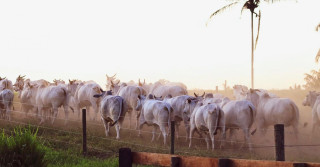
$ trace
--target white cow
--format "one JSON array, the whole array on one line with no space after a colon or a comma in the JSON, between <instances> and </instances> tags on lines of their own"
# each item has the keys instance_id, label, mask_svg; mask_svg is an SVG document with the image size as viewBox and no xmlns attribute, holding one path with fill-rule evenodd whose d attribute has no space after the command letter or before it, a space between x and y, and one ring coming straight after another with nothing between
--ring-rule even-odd
<instances>
[{"instance_id":1,"label":"white cow","mask_svg":"<svg viewBox=\"0 0 320 167\"><path fill-rule=\"evenodd\" d=\"M152 94L158 97L163 96L161 97L165 97L170 94L171 95L174 97L183 95L187 95L187 93L188 93L185 85L181 83L164 82L158 81L153 84L149 85L148 85L144 83L142 86L147 92L148 94Z\"/></svg>"},{"instance_id":2,"label":"white cow","mask_svg":"<svg viewBox=\"0 0 320 167\"><path fill-rule=\"evenodd\" d=\"M220 94L216 94L208 93L207 95L206 93L205 99L204 97L203 104L217 103L215 104L217 104L221 107L220 105L224 96Z\"/></svg>"},{"instance_id":3,"label":"white cow","mask_svg":"<svg viewBox=\"0 0 320 167\"><path fill-rule=\"evenodd\" d=\"M127 111L127 108L124 99L120 96L112 96L111 90L107 92L103 92L100 94L94 95L94 97L98 98L102 97L100 108L101 118L104 124L106 136L109 136L109 130L110 126L114 126L115 124L116 132L117 134L116 139L120 139L120 127L124 119L124 117Z\"/></svg>"},{"instance_id":4,"label":"white cow","mask_svg":"<svg viewBox=\"0 0 320 167\"><path fill-rule=\"evenodd\" d=\"M136 128L138 128L139 111L136 110L137 103L137 99L139 95L143 95L146 96L145 92L142 87L138 86L128 86L124 83L119 87L118 88L114 86L112 90L112 92L116 92L116 95L120 96L124 99L126 103L128 108L129 120L129 127L131 127L132 112L136 114Z\"/></svg>"},{"instance_id":5,"label":"white cow","mask_svg":"<svg viewBox=\"0 0 320 167\"><path fill-rule=\"evenodd\" d=\"M31 80L29 79L24 79L25 76L22 76L22 77L19 75L14 85L14 89L18 92L18 98L20 98L21 107L21 111L24 112L25 112L26 116L27 116L28 111L31 110L36 114L38 114L37 109L38 111L38 107L36 105L36 95L37 91L31 91L30 92L31 88L36 87L37 89L39 85L48 85L48 82L44 80L29 81Z\"/></svg>"},{"instance_id":6,"label":"white cow","mask_svg":"<svg viewBox=\"0 0 320 167\"><path fill-rule=\"evenodd\" d=\"M41 121L40 124L44 122L44 120L45 114L49 115L48 114L52 108L53 113L52 114L52 119L51 123L53 124L55 119L57 116L59 107L63 106L66 118L65 123L66 125L68 118L68 92L66 88L61 86L51 86L39 85L38 88L34 88L36 92L36 104L38 108L39 115L42 113Z\"/></svg>"},{"instance_id":7,"label":"white cow","mask_svg":"<svg viewBox=\"0 0 320 167\"><path fill-rule=\"evenodd\" d=\"M243 85L234 85L233 88L233 95L236 99L237 100L242 100L247 99L248 87ZM272 98L278 98L280 97L264 89L257 89L255 90L260 90L256 93L260 96L266 93Z\"/></svg>"},{"instance_id":8,"label":"white cow","mask_svg":"<svg viewBox=\"0 0 320 167\"><path fill-rule=\"evenodd\" d=\"M252 103L250 101L246 100L231 100L227 97L223 99L223 100L221 107L224 113L225 124L226 132L229 128L230 130L230 138L231 140L235 130L239 128L242 129L244 134L245 140L248 145L250 150L252 150L252 147L250 139L250 129L254 121L256 114L256 109Z\"/></svg>"},{"instance_id":9,"label":"white cow","mask_svg":"<svg viewBox=\"0 0 320 167\"><path fill-rule=\"evenodd\" d=\"M155 133L158 127L159 127L164 139L164 145L166 145L167 136L166 127L170 127L170 114L172 111L171 107L166 103L158 100L152 99L146 99L144 95L140 96L139 94L138 99L138 104L136 109L137 111L141 111L140 113L139 120L139 124L138 128L139 132L139 137L141 134L141 128L142 128L144 124L146 124L150 126L153 126L153 132L152 141L154 141L155 135Z\"/></svg>"},{"instance_id":10,"label":"white cow","mask_svg":"<svg viewBox=\"0 0 320 167\"><path fill-rule=\"evenodd\" d=\"M312 122L313 126L312 127L312 131L313 133L320 124L320 104L320 93L313 91L309 91L309 92L306 96L306 97L303 102L303 105L306 106L310 106L312 109Z\"/></svg>"},{"instance_id":11,"label":"white cow","mask_svg":"<svg viewBox=\"0 0 320 167\"><path fill-rule=\"evenodd\" d=\"M200 96L197 98L187 95L181 95L183 96L179 96L168 98L171 96L166 96L168 97L164 99L164 102L168 103L173 109L173 113L171 115L171 120L174 120L175 122L176 137L178 138L179 136L179 130L180 122L183 121L184 123L187 134L186 136L186 140L188 139L190 130L190 116L195 106L198 102L202 100L203 96Z\"/></svg>"},{"instance_id":12,"label":"white cow","mask_svg":"<svg viewBox=\"0 0 320 167\"><path fill-rule=\"evenodd\" d=\"M94 117L90 119L95 120L96 120L99 109L100 98L97 98L93 97L94 95L103 93L101 88L98 84L93 81L82 82L80 83L74 82L70 82L69 80L68 89L70 92L71 96L75 97L74 98L74 99L76 110L78 113L78 117L80 117L80 109L84 107L86 107L87 113L89 113L90 107L92 107L94 111Z\"/></svg>"},{"instance_id":13,"label":"white cow","mask_svg":"<svg viewBox=\"0 0 320 167\"><path fill-rule=\"evenodd\" d=\"M233 95L236 99L237 100L241 100L246 99L246 94L248 91L248 87L243 85L234 85L233 88Z\"/></svg>"},{"instance_id":14,"label":"white cow","mask_svg":"<svg viewBox=\"0 0 320 167\"><path fill-rule=\"evenodd\" d=\"M207 145L207 149L209 149L209 138L211 138L212 146L212 150L214 150L214 135L215 135L218 128L222 128L222 136L226 135L225 134L224 117L224 113L220 108L218 105L213 103L214 104L209 104L200 106L196 108L195 109L191 115L190 122L190 131L189 140L190 138L189 149L192 145L192 138L195 131L197 130L200 134L205 133L206 135L205 142L206 140ZM223 145L222 143L220 147L224 146Z\"/></svg>"},{"instance_id":15,"label":"white cow","mask_svg":"<svg viewBox=\"0 0 320 167\"><path fill-rule=\"evenodd\" d=\"M12 91L14 90L13 87L12 81L9 80L5 78L1 78L0 76L1 80L0 78L0 90L8 89Z\"/></svg>"},{"instance_id":16,"label":"white cow","mask_svg":"<svg viewBox=\"0 0 320 167\"><path fill-rule=\"evenodd\" d=\"M0 91L0 118L3 117L1 118L8 119L10 122L11 118L11 110L13 106L13 101L14 95L13 91L12 91L9 89L5 89Z\"/></svg>"},{"instance_id":17,"label":"white cow","mask_svg":"<svg viewBox=\"0 0 320 167\"><path fill-rule=\"evenodd\" d=\"M299 114L299 110L295 103L290 99L286 98L274 98L270 97L268 93L265 93L259 96L257 93L260 90L254 89L250 89L247 94L247 100L251 101L253 103L257 110L256 120L258 131L259 129L262 134L265 134L268 127L269 126L277 124L284 124L284 126L292 126L296 136L297 138L298 132Z\"/></svg>"}]
</instances>

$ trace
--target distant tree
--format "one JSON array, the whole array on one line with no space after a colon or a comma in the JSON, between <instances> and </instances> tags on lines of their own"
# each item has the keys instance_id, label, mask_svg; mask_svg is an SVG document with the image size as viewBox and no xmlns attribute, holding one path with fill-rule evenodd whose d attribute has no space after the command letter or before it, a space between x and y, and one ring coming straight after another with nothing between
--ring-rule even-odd
<instances>
[{"instance_id":1,"label":"distant tree","mask_svg":"<svg viewBox=\"0 0 320 167\"><path fill-rule=\"evenodd\" d=\"M303 87L308 90L320 90L320 68L318 71L314 70L312 70L310 74L306 73L305 72L305 76L304 80L306 81L306 83Z\"/></svg>"}]
</instances>

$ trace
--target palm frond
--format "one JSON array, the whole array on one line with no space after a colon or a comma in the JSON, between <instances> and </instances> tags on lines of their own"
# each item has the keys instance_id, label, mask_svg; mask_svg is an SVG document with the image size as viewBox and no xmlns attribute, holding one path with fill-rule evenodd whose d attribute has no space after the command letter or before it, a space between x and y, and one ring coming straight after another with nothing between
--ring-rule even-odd
<instances>
[{"instance_id":1,"label":"palm frond","mask_svg":"<svg viewBox=\"0 0 320 167\"><path fill-rule=\"evenodd\" d=\"M256 49L259 37L260 27L261 14L261 10L259 10L259 14L258 18L259 16L258 23L258 27L256 39L255 44L255 49Z\"/></svg>"},{"instance_id":2,"label":"palm frond","mask_svg":"<svg viewBox=\"0 0 320 167\"><path fill-rule=\"evenodd\" d=\"M320 49L319 49L317 54L315 58L316 63L320 62L319 61L320 55Z\"/></svg>"},{"instance_id":3,"label":"palm frond","mask_svg":"<svg viewBox=\"0 0 320 167\"><path fill-rule=\"evenodd\" d=\"M242 14L245 9L249 9L249 1L246 1L241 10L241 16Z\"/></svg>"},{"instance_id":4,"label":"palm frond","mask_svg":"<svg viewBox=\"0 0 320 167\"><path fill-rule=\"evenodd\" d=\"M239 1L238 1L231 3L219 9L210 15L210 16L206 24L206 27L209 21L210 21L212 17L224 11L229 8L230 8L239 3Z\"/></svg>"}]
</instances>

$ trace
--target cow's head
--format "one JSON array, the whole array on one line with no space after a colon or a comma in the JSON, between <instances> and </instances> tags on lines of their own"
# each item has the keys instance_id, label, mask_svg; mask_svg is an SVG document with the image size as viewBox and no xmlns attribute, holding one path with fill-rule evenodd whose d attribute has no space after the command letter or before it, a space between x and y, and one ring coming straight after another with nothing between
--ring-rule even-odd
<instances>
[{"instance_id":1,"label":"cow's head","mask_svg":"<svg viewBox=\"0 0 320 167\"><path fill-rule=\"evenodd\" d=\"M200 101L196 98L190 97L186 99L183 111L183 119L189 121L190 121L190 117L192 113L195 109L197 105L201 105L202 102L198 102Z\"/></svg>"},{"instance_id":2,"label":"cow's head","mask_svg":"<svg viewBox=\"0 0 320 167\"><path fill-rule=\"evenodd\" d=\"M116 81L117 82L110 81L110 90L112 90L112 92L118 92L118 91L120 88L120 80Z\"/></svg>"},{"instance_id":3,"label":"cow's head","mask_svg":"<svg viewBox=\"0 0 320 167\"><path fill-rule=\"evenodd\" d=\"M205 93L205 91L201 96L195 93L194 94L194 95L196 98L197 99L200 101L202 101L204 99Z\"/></svg>"},{"instance_id":4,"label":"cow's head","mask_svg":"<svg viewBox=\"0 0 320 167\"><path fill-rule=\"evenodd\" d=\"M80 84L75 81L77 80L70 80L69 78L69 84L67 86L68 91L70 92L72 96L74 96L77 89L79 85Z\"/></svg>"},{"instance_id":5,"label":"cow's head","mask_svg":"<svg viewBox=\"0 0 320 167\"><path fill-rule=\"evenodd\" d=\"M320 94L320 93L319 93L315 91L309 91L309 92L306 96L303 102L304 107L305 106L309 106L313 107L313 106L315 103L317 99L317 98Z\"/></svg>"},{"instance_id":6,"label":"cow's head","mask_svg":"<svg viewBox=\"0 0 320 167\"><path fill-rule=\"evenodd\" d=\"M135 109L137 110L135 111L141 111L143 105L146 99L147 98L143 95L138 95L137 101L137 105Z\"/></svg>"},{"instance_id":7,"label":"cow's head","mask_svg":"<svg viewBox=\"0 0 320 167\"><path fill-rule=\"evenodd\" d=\"M19 75L16 79L16 81L14 85L12 86L14 86L14 90L17 91L22 91L24 85L25 75L23 76Z\"/></svg>"},{"instance_id":8,"label":"cow's head","mask_svg":"<svg viewBox=\"0 0 320 167\"><path fill-rule=\"evenodd\" d=\"M212 93L207 93L204 98L206 99L209 98L213 98L214 97Z\"/></svg>"},{"instance_id":9,"label":"cow's head","mask_svg":"<svg viewBox=\"0 0 320 167\"><path fill-rule=\"evenodd\" d=\"M260 99L260 96L256 93L261 91L258 89L250 89L246 94L246 100L247 100L251 101L254 105L255 106L257 107Z\"/></svg>"}]
</instances>

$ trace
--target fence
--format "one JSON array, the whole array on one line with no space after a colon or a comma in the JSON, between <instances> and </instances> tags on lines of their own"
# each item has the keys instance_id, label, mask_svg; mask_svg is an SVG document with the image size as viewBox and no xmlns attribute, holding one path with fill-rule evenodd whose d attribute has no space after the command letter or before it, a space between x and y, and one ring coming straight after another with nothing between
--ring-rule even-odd
<instances>
[{"instance_id":1,"label":"fence","mask_svg":"<svg viewBox=\"0 0 320 167\"><path fill-rule=\"evenodd\" d=\"M178 167L182 166L195 167L201 166L202 167L257 167L273 167L271 166L280 167L320 167L320 164L314 163L300 163L281 161L273 161L257 160L235 159L222 159L202 157L188 156L175 155L165 154L152 153L140 152L133 152L128 148L123 148L119 150L119 167L131 167L132 163L137 164L150 165L165 166Z\"/></svg>"},{"instance_id":2,"label":"fence","mask_svg":"<svg viewBox=\"0 0 320 167\"><path fill-rule=\"evenodd\" d=\"M102 154L118 154L118 149L108 147L101 144L95 145L91 143L98 141L99 140L107 141L112 144L117 144L117 147L127 147L132 148L136 151L140 151L143 153L136 152L132 153L133 155L133 162L138 163L137 159L137 155L144 155L144 158L147 153L142 154L145 152L172 153L169 156L169 161L171 157L179 157L180 163L185 163L185 156L179 156L182 155L194 155L193 150L184 150L180 148L174 148L175 141L176 139L174 134L175 132L174 123L171 124L171 147L169 148L165 146L157 146L156 144L152 144L152 146L140 142L135 142L131 140L127 141L121 140L117 140L107 137L103 134L104 137L100 136L95 133L88 131L88 126L92 126L99 127L99 129L105 129L101 123L87 122L86 117L86 111L82 109L82 121L74 120L69 120L69 121L77 123L76 127L82 127L80 132L78 131L62 130L62 128L54 128L53 126L35 125L31 125L33 126L62 133L71 134L76 136L82 138L83 144L79 143L79 140L70 140L64 141L57 139L53 138L39 137L45 140L62 143L69 145L73 145L78 148L82 148L83 154L86 155L91 152L94 151L100 152ZM299 147L307 147L320 146L316 144L302 145L285 145L283 141L284 141L284 131L279 125L280 129L270 130L268 131L274 131L276 137L278 130L280 133L278 142L275 142L275 145L269 145L252 143L253 145L253 149L261 149L278 150L276 153L280 155L275 159L280 160L285 160L284 152L285 154L284 148L290 147L294 148ZM20 122L15 120L11 120L10 123L16 124L29 125L29 123ZM121 128L121 129L133 132L137 131L135 129L125 128ZM145 130L142 130L142 133L148 134L152 134L153 132ZM225 147L220 150L235 150L235 148L231 148ZM20 114L24 114L23 112L14 110L13 113ZM190 163L194 160L191 157L187 158ZM232 141L241 144L245 144L245 142L237 141ZM203 140L203 138L197 137L193 137L193 139L199 139ZM61 118L57 118L55 119L65 121L65 119ZM28 114L37 117L37 115L35 114L30 113ZM211 153L204 149L203 152ZM180 138L184 138L187 136L180 136ZM181 146L180 142L176 144ZM138 148L145 148L143 149L136 149ZM98 129L97 127L92 129ZM201 156L207 156L202 154ZM202 159L199 156L198 159ZM206 160L211 162L212 160ZM231 161L234 163L237 161ZM180 155L175 155L175 153Z\"/></svg>"}]
</instances>

